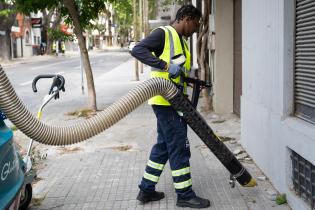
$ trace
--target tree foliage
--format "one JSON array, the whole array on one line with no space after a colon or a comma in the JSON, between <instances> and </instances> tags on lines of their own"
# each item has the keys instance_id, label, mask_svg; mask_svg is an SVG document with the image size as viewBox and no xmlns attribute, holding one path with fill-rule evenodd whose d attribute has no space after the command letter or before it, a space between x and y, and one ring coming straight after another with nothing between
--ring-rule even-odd
<instances>
[{"instance_id":1,"label":"tree foliage","mask_svg":"<svg viewBox=\"0 0 315 210\"><path fill-rule=\"evenodd\" d=\"M86 0L77 0L75 1L76 5L76 9L78 13L80 25L82 29L87 29L85 28L90 27L94 24L90 21L97 19L100 12L105 10L106 8L106 1L102 0L92 0L94 1ZM69 15L69 14L68 10L64 7L62 7L62 14L65 18L65 23L72 25L73 25L73 20Z\"/></svg>"},{"instance_id":2,"label":"tree foliage","mask_svg":"<svg viewBox=\"0 0 315 210\"><path fill-rule=\"evenodd\" d=\"M13 1L16 6L17 10L27 15L28 15L32 12L36 13L45 9L50 10L55 8L61 5L60 9L62 15L64 19L67 24L73 25L73 20L70 18L68 10L62 3L61 1L55 0L15 0ZM75 0L76 5L76 9L79 15L79 20L81 28L85 29L91 25L90 21L98 18L99 12L105 9L106 0L92 0L94 1L86 0Z\"/></svg>"},{"instance_id":3,"label":"tree foliage","mask_svg":"<svg viewBox=\"0 0 315 210\"><path fill-rule=\"evenodd\" d=\"M24 14L29 15L33 12L36 13L44 9L48 9L49 10L56 7L58 4L59 6L60 1L54 0L13 0L13 2L17 10L18 11Z\"/></svg>"},{"instance_id":4,"label":"tree foliage","mask_svg":"<svg viewBox=\"0 0 315 210\"><path fill-rule=\"evenodd\" d=\"M15 16L16 10L13 4L11 4L4 0L0 0L0 23L2 27L6 26L11 27L15 20Z\"/></svg>"},{"instance_id":5,"label":"tree foliage","mask_svg":"<svg viewBox=\"0 0 315 210\"><path fill-rule=\"evenodd\" d=\"M163 0L162 3L162 7L168 7L169 5L173 5L175 4L180 5L184 5L189 3L191 1L187 0Z\"/></svg>"},{"instance_id":6,"label":"tree foliage","mask_svg":"<svg viewBox=\"0 0 315 210\"><path fill-rule=\"evenodd\" d=\"M148 13L149 15L149 19L155 19L157 14L157 9L156 9L158 5L158 1L154 0L148 0L149 9Z\"/></svg>"},{"instance_id":7,"label":"tree foliage","mask_svg":"<svg viewBox=\"0 0 315 210\"><path fill-rule=\"evenodd\" d=\"M130 26L132 22L132 5L131 0L119 1L115 0L117 1L112 1L113 8L115 12L115 15L116 21L118 24L120 26L124 28L127 26L131 27Z\"/></svg>"},{"instance_id":8,"label":"tree foliage","mask_svg":"<svg viewBox=\"0 0 315 210\"><path fill-rule=\"evenodd\" d=\"M49 28L48 31L49 38L50 36L52 40L67 41L72 41L74 40L74 36L71 34L65 34L63 31L62 32L60 28L53 29Z\"/></svg>"},{"instance_id":9,"label":"tree foliage","mask_svg":"<svg viewBox=\"0 0 315 210\"><path fill-rule=\"evenodd\" d=\"M132 8L132 4L131 0L120 1L116 0L112 0L111 2L113 6L113 10L115 11L114 17L115 21L115 24L117 28L118 33L119 33L121 38L121 42L126 42L129 34L128 34L130 30L132 24L133 16Z\"/></svg>"},{"instance_id":10,"label":"tree foliage","mask_svg":"<svg viewBox=\"0 0 315 210\"><path fill-rule=\"evenodd\" d=\"M14 13L15 11L16 10L8 9L3 9L1 10L0 11L0 18L8 18L10 14Z\"/></svg>"}]
</instances>

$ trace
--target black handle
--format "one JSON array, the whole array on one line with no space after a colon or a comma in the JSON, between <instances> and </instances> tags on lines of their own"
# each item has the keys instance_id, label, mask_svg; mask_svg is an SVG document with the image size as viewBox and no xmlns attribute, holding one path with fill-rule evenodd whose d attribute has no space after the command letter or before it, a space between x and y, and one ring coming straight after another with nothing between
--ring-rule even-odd
<instances>
[{"instance_id":1,"label":"black handle","mask_svg":"<svg viewBox=\"0 0 315 210\"><path fill-rule=\"evenodd\" d=\"M202 87L203 88L211 88L212 86L213 85L205 81L198 79L194 78L186 77L183 71L181 71L180 75L180 79L187 83L192 84L193 86L193 91L191 99L191 102L194 108L196 108L198 103L200 92ZM172 79L169 74L169 79L179 88L180 88Z\"/></svg>"},{"instance_id":2,"label":"black handle","mask_svg":"<svg viewBox=\"0 0 315 210\"><path fill-rule=\"evenodd\" d=\"M198 103L201 87L211 88L212 86L212 85L204 81L198 79L187 77L186 76L185 80L188 84L189 83L193 84L193 91L191 99L191 102L194 108L196 108Z\"/></svg>"},{"instance_id":3,"label":"black handle","mask_svg":"<svg viewBox=\"0 0 315 210\"><path fill-rule=\"evenodd\" d=\"M64 89L65 81L65 80L63 76L61 75L37 75L33 80L32 84L32 88L34 92L37 92L36 84L39 79L48 78L53 78L53 81L50 88L49 93L50 94L52 94L54 91L54 88L57 87L57 91L56 89L55 91L59 92L61 89L64 93L65 91L65 87ZM59 98L59 93L57 93L55 97L55 99Z\"/></svg>"},{"instance_id":4,"label":"black handle","mask_svg":"<svg viewBox=\"0 0 315 210\"><path fill-rule=\"evenodd\" d=\"M56 75L53 79L53 80L50 90L49 89L49 94L53 93L54 89L54 87L58 87L57 88L58 93L61 89L64 93L65 92L65 88L64 87L65 81L64 77L60 75Z\"/></svg>"},{"instance_id":5,"label":"black handle","mask_svg":"<svg viewBox=\"0 0 315 210\"><path fill-rule=\"evenodd\" d=\"M202 86L202 87L211 88L212 86L211 84L205 81L199 79L187 77L186 76L185 81L188 83L190 83L199 85L199 87Z\"/></svg>"}]
</instances>

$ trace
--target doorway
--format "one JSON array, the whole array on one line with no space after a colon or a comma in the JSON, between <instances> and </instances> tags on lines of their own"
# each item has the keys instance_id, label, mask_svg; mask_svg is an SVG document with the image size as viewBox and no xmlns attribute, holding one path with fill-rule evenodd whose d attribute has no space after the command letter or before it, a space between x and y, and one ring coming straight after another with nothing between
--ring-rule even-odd
<instances>
[{"instance_id":1,"label":"doorway","mask_svg":"<svg viewBox=\"0 0 315 210\"><path fill-rule=\"evenodd\" d=\"M233 111L236 115L240 116L241 114L240 109L241 111L241 100L240 100L242 93L242 0L234 0L233 17L233 29L234 35L233 46L234 44L233 51L233 55L234 59L233 64Z\"/></svg>"}]
</instances>

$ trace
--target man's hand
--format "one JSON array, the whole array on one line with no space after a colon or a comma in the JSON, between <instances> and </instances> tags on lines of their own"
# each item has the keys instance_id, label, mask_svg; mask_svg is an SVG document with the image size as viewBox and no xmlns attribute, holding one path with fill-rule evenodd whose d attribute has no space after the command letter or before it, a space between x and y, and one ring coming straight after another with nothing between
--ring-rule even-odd
<instances>
[{"instance_id":1,"label":"man's hand","mask_svg":"<svg viewBox=\"0 0 315 210\"><path fill-rule=\"evenodd\" d=\"M179 76L180 75L182 70L181 69L182 67L176 64L169 64L168 73L169 71L169 77L173 79Z\"/></svg>"}]
</instances>

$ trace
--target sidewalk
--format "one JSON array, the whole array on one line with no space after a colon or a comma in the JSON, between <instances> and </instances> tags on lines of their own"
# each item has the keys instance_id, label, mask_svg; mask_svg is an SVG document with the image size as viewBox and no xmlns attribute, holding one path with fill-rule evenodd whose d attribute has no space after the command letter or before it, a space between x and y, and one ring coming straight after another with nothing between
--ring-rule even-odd
<instances>
[{"instance_id":1,"label":"sidewalk","mask_svg":"<svg viewBox=\"0 0 315 210\"><path fill-rule=\"evenodd\" d=\"M135 198L138 192L138 184L142 176L150 150L156 139L156 121L150 106L144 103L125 118L104 132L88 140L78 144L63 147L39 146L41 153L48 153L47 157L39 166L38 175L39 179L34 185L34 196L37 201L37 205L33 205L30 209L107 209L111 210L118 209L153 209L167 210L184 208L176 208L176 200L169 165L166 166L157 186L157 190L165 192L166 197L161 201L140 205ZM260 177L262 181L257 180L258 186L254 188L244 188L236 184L236 188L230 188L229 182L229 173L196 135L190 129L189 136L192 156L191 161L193 188L198 195L210 199L211 205L208 209L227 210L260 210L265 209L286 210L291 209L286 205L278 206L273 200L276 192L268 180L264 180L262 173L248 156L241 161L255 178ZM141 82L134 81L134 61L130 60L104 75L96 79L96 87L100 90L109 90L114 93L99 91L99 100L104 99L100 107L105 107L113 99L108 99L110 93L114 96L123 94L117 88L116 79L120 78L121 83L130 89ZM219 136L223 136L227 145L233 151L242 148L239 144L240 134L240 119L233 115L218 115L211 113L201 113L213 129ZM141 76L142 82L149 77L149 70L147 66ZM74 118L62 119L65 123L74 122ZM22 134L15 133L17 139L24 138ZM47 119L52 123L57 119Z\"/></svg>"},{"instance_id":2,"label":"sidewalk","mask_svg":"<svg viewBox=\"0 0 315 210\"><path fill-rule=\"evenodd\" d=\"M55 59L59 57L64 57L68 58L73 57L78 57L79 55L79 51L66 51L66 53L64 54L60 53L58 56L54 55L37 55L29 57L13 58L12 60L6 61L1 61L0 59L0 65L5 68L5 67L9 67L13 65L30 63L36 61L45 61ZM88 51L90 56L91 55L96 54L100 52L104 52L119 51L127 51L127 49L126 48L110 47L109 48L102 50L92 50Z\"/></svg>"},{"instance_id":3,"label":"sidewalk","mask_svg":"<svg viewBox=\"0 0 315 210\"><path fill-rule=\"evenodd\" d=\"M29 57L15 58L11 60L7 61L0 61L0 65L4 68L21 64L25 64L35 62L42 61L46 61L56 59L59 57L69 58L73 57L77 57L79 56L79 52L77 51L70 51L63 54L59 54L58 56L54 55L38 55Z\"/></svg>"}]
</instances>

